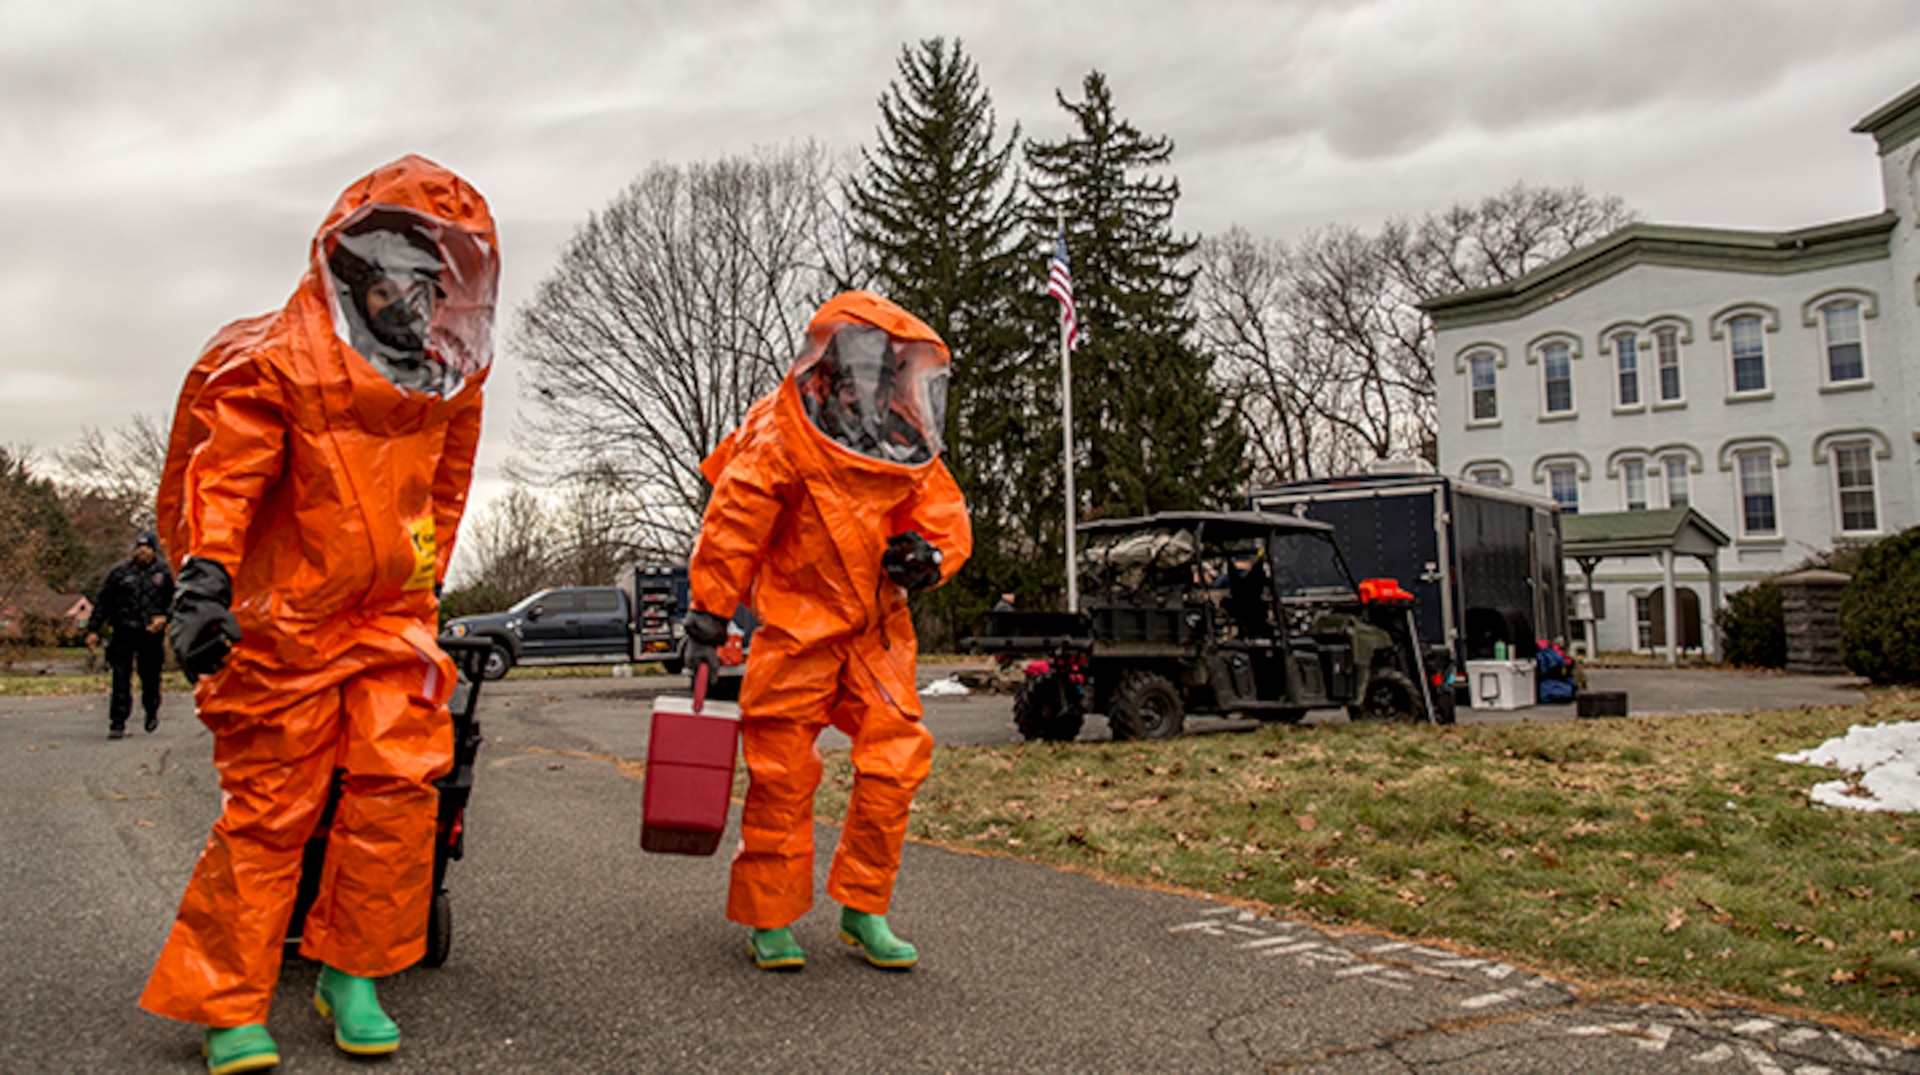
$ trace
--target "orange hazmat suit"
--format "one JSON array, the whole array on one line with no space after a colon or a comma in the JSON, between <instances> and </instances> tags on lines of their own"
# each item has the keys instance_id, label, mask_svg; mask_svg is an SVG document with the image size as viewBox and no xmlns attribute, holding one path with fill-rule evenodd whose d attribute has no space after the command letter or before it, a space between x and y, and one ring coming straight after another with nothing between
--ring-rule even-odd
<instances>
[{"instance_id":1,"label":"orange hazmat suit","mask_svg":"<svg viewBox=\"0 0 1920 1075\"><path fill-rule=\"evenodd\" d=\"M905 591L881 567L889 537L915 530L942 553L939 581L952 577L971 552L971 530L962 494L937 454L949 352L931 328L888 300L867 292L850 292L825 303L810 322L806 345L777 390L759 401L702 466L714 488L689 570L693 607L725 618L745 599L758 617L740 695L743 753L751 777L726 906L729 919L760 929L784 928L812 907L813 797L822 773L816 738L829 723L851 737L855 784L828 878L829 897L856 911L884 916L890 903L913 795L929 771L934 739L924 727L915 677L917 646ZM888 447L824 416L835 355L851 392L852 341L862 338L888 357L878 374L892 400L864 423L877 433L888 423L906 432Z\"/></svg>"},{"instance_id":2,"label":"orange hazmat suit","mask_svg":"<svg viewBox=\"0 0 1920 1075\"><path fill-rule=\"evenodd\" d=\"M317 899L302 934L301 953L347 974L379 978L414 964L424 953L438 800L433 780L452 765L450 699L456 668L435 643L437 600L467 496L479 433L498 271L494 225L484 198L463 180L430 161L410 156L378 169L341 194L312 243L310 268L283 309L222 329L193 367L179 399L157 508L171 550L224 568L241 634L222 667L196 683L197 714L212 732L224 802L140 1003L155 1014L219 1028L266 1021L307 841L317 826L336 767L344 773ZM366 306L339 276L342 246L379 263L410 265L422 293L424 344L396 359L367 334ZM398 221L413 247L380 231Z\"/></svg>"}]
</instances>

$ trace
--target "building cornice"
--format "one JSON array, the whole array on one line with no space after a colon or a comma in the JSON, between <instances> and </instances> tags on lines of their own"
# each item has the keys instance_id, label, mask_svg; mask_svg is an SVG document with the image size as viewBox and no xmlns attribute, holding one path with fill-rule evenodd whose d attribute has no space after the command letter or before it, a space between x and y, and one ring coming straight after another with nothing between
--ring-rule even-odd
<instances>
[{"instance_id":1,"label":"building cornice","mask_svg":"<svg viewBox=\"0 0 1920 1075\"><path fill-rule=\"evenodd\" d=\"M1898 221L1897 213L1888 212L1785 232L1767 232L1634 223L1516 279L1485 288L1432 298L1420 304L1440 330L1514 319L1588 288L1636 265L1647 264L1753 274L1780 275L1888 258L1891 233Z\"/></svg>"},{"instance_id":2,"label":"building cornice","mask_svg":"<svg viewBox=\"0 0 1920 1075\"><path fill-rule=\"evenodd\" d=\"M1879 154L1883 156L1920 136L1920 85L1916 85L1903 94L1880 107L1856 123L1850 130L1854 133L1870 134L1875 138Z\"/></svg>"}]
</instances>

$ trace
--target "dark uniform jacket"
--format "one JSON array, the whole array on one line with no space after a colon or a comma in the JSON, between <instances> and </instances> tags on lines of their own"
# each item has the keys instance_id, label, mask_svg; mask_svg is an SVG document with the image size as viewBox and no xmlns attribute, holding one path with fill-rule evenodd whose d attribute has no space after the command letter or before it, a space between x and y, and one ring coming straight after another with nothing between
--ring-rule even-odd
<instances>
[{"instance_id":1,"label":"dark uniform jacket","mask_svg":"<svg viewBox=\"0 0 1920 1075\"><path fill-rule=\"evenodd\" d=\"M158 558L143 568L135 559L130 558L116 565L108 574L95 601L87 627L90 633L98 633L104 624L118 631L144 632L152 617L169 615L174 592L173 577L164 562Z\"/></svg>"}]
</instances>

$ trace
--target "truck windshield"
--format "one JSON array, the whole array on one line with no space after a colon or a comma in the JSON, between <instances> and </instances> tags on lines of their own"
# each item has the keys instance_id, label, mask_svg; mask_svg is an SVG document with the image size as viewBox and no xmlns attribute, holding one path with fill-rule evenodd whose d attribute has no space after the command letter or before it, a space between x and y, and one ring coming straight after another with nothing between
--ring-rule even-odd
<instances>
[{"instance_id":1,"label":"truck windshield","mask_svg":"<svg viewBox=\"0 0 1920 1075\"><path fill-rule=\"evenodd\" d=\"M1270 541L1270 557L1280 598L1338 598L1353 599L1357 592L1353 581L1333 542L1327 535L1318 533L1274 534Z\"/></svg>"}]
</instances>

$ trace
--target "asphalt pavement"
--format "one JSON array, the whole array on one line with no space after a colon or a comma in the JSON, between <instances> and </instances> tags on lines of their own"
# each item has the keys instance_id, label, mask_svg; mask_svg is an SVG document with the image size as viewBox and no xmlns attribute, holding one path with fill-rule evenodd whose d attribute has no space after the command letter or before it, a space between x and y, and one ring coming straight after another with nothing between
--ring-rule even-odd
<instances>
[{"instance_id":1,"label":"asphalt pavement","mask_svg":"<svg viewBox=\"0 0 1920 1075\"><path fill-rule=\"evenodd\" d=\"M1382 1072L1920 1072L1920 1050L1755 1011L1590 1003L1578 984L1395 937L1312 927L1195 897L1136 889L1007 860L909 845L891 920L924 954L908 973L876 971L839 944L823 875L835 828L819 826L821 904L795 927L811 959L800 974L761 973L746 955L745 931L722 917L727 857L685 858L641 853L638 761L644 753L649 702L666 681L507 679L482 693L483 749L468 821L467 854L448 874L457 926L447 966L403 972L382 989L406 1036L402 1052L372 1066L382 1071L855 1072L949 1071ZM138 1012L135 1001L218 803L209 739L181 698L170 698L158 733L106 741L103 698L0 699L0 901L0 1071L203 1071L195 1030ZM335 1051L309 1000L316 969L294 957L286 964L272 1021L287 1072L368 1071ZM944 742L1009 738L1005 696L930 699L928 724Z\"/></svg>"}]
</instances>

